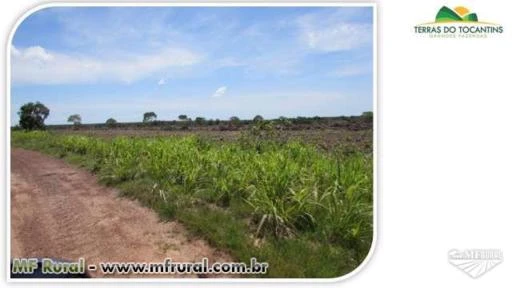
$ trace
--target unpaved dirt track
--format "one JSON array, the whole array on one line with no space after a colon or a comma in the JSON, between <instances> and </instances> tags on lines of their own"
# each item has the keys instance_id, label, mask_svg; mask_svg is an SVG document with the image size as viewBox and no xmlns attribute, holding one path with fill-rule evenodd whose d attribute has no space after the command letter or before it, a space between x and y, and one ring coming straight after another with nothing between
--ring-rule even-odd
<instances>
[{"instance_id":1,"label":"unpaved dirt track","mask_svg":"<svg viewBox=\"0 0 512 288\"><path fill-rule=\"evenodd\" d=\"M131 262L129 261L159 262L168 257L175 261L199 261L204 257L208 257L210 262L219 261L231 261L229 256L212 248L205 241L189 236L183 226L175 222L160 222L156 213L148 208L142 207L138 202L117 196L117 191L98 184L95 175L73 167L61 160L52 158L37 152L14 148L11 152L11 257L45 257L75 260L83 256L88 264L96 264L100 261ZM91 272L93 277L106 277L98 272ZM179 277L197 277L194 275L184 275Z\"/></svg>"}]
</instances>

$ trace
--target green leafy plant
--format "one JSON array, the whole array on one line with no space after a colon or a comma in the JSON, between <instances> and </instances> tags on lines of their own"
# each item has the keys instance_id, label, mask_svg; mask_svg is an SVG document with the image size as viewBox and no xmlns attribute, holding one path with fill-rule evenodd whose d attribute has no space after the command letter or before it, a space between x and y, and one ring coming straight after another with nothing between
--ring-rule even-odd
<instances>
[{"instance_id":1,"label":"green leafy plant","mask_svg":"<svg viewBox=\"0 0 512 288\"><path fill-rule=\"evenodd\" d=\"M11 138L13 145L47 151L63 156L74 155L87 159L88 167L98 174L106 184L120 185L127 195L139 200L167 217L176 217L215 243L232 251L241 257L247 257L247 249L279 263L294 275L297 271L292 264L287 264L274 255L286 255L293 258L303 256L291 251L303 246L316 252L321 247L345 255L351 266L361 262L371 246L373 228L372 199L372 156L358 152L348 153L319 151L316 147L297 141L278 142L272 121L259 121L238 141L216 142L195 136L140 138L116 137L108 140L87 136L56 134L38 131L27 133L13 130ZM212 219L224 219L226 228L212 227ZM265 242L265 248L253 247L252 240ZM276 252L284 245L293 245L290 251ZM200 212L213 218L193 216ZM321 257L330 260L329 251ZM233 227L246 230L236 232ZM318 256L307 254L312 259Z\"/></svg>"}]
</instances>

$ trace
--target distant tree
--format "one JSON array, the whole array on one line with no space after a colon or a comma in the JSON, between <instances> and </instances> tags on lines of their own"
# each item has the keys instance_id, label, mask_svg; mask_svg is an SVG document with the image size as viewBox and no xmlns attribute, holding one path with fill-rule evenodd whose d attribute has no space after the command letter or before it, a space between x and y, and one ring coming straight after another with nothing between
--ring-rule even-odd
<instances>
[{"instance_id":1,"label":"distant tree","mask_svg":"<svg viewBox=\"0 0 512 288\"><path fill-rule=\"evenodd\" d=\"M17 114L20 116L19 124L22 129L27 130L44 130L45 126L44 121L49 116L50 110L43 104L39 102L34 103L30 101L22 106Z\"/></svg>"},{"instance_id":2,"label":"distant tree","mask_svg":"<svg viewBox=\"0 0 512 288\"><path fill-rule=\"evenodd\" d=\"M143 114L143 121L144 123L151 122L155 121L157 119L157 115L153 112L147 112Z\"/></svg>"},{"instance_id":3,"label":"distant tree","mask_svg":"<svg viewBox=\"0 0 512 288\"><path fill-rule=\"evenodd\" d=\"M264 120L264 119L261 115L257 115L253 118L253 122L260 122Z\"/></svg>"},{"instance_id":4,"label":"distant tree","mask_svg":"<svg viewBox=\"0 0 512 288\"><path fill-rule=\"evenodd\" d=\"M110 118L106 120L106 125L110 127L114 127L117 123L117 122L114 118Z\"/></svg>"},{"instance_id":5,"label":"distant tree","mask_svg":"<svg viewBox=\"0 0 512 288\"><path fill-rule=\"evenodd\" d=\"M80 125L82 120L80 115L78 114L73 114L68 117L67 122L71 122L75 125L77 126Z\"/></svg>"},{"instance_id":6,"label":"distant tree","mask_svg":"<svg viewBox=\"0 0 512 288\"><path fill-rule=\"evenodd\" d=\"M292 125L292 121L289 119L283 116L280 116L278 119L278 123L284 126L284 127L288 127Z\"/></svg>"},{"instance_id":7,"label":"distant tree","mask_svg":"<svg viewBox=\"0 0 512 288\"><path fill-rule=\"evenodd\" d=\"M373 112L371 111L365 111L367 112L363 112L361 116L364 118L373 118Z\"/></svg>"},{"instance_id":8,"label":"distant tree","mask_svg":"<svg viewBox=\"0 0 512 288\"><path fill-rule=\"evenodd\" d=\"M230 120L231 124L235 125L237 126L241 124L240 118L236 116L232 116L231 118L230 116Z\"/></svg>"},{"instance_id":9,"label":"distant tree","mask_svg":"<svg viewBox=\"0 0 512 288\"><path fill-rule=\"evenodd\" d=\"M196 117L195 119L195 123L198 125L202 125L206 123L206 119L203 117Z\"/></svg>"},{"instance_id":10,"label":"distant tree","mask_svg":"<svg viewBox=\"0 0 512 288\"><path fill-rule=\"evenodd\" d=\"M178 116L178 119L184 121L184 120L188 120L188 119L187 115L183 114L182 114Z\"/></svg>"},{"instance_id":11,"label":"distant tree","mask_svg":"<svg viewBox=\"0 0 512 288\"><path fill-rule=\"evenodd\" d=\"M292 121L298 124L311 124L313 122L311 118L306 117L302 116L299 116Z\"/></svg>"},{"instance_id":12,"label":"distant tree","mask_svg":"<svg viewBox=\"0 0 512 288\"><path fill-rule=\"evenodd\" d=\"M215 125L219 125L221 121L220 119L216 119L215 121Z\"/></svg>"}]
</instances>

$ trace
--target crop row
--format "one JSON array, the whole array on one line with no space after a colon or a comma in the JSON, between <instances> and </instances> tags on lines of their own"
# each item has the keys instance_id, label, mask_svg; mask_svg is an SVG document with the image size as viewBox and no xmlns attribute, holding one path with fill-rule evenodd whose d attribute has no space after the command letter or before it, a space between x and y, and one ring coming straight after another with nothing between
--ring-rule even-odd
<instances>
[{"instance_id":1,"label":"crop row","mask_svg":"<svg viewBox=\"0 0 512 288\"><path fill-rule=\"evenodd\" d=\"M365 255L372 241L372 181L372 156L361 153L342 155L318 151L315 147L299 142L277 143L268 140L254 147L236 141L223 143L215 142L192 136L180 137L135 138L121 137L106 140L87 136L57 135L46 132L12 132L12 142L23 147L41 146L61 152L87 156L92 162L91 166L105 182L116 184L139 179L149 179L159 200L179 210L180 206L200 202L228 211L236 205L238 213L247 219L255 238L292 238L298 235L308 235L315 240L360 250Z\"/></svg>"}]
</instances>

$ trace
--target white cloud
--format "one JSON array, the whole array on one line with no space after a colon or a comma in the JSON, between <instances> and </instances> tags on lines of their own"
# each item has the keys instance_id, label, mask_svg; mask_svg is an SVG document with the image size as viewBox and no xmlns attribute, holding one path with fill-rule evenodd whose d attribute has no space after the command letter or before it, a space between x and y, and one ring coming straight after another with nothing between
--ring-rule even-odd
<instances>
[{"instance_id":1,"label":"white cloud","mask_svg":"<svg viewBox=\"0 0 512 288\"><path fill-rule=\"evenodd\" d=\"M49 61L53 59L53 56L48 53L47 53L45 49L39 46L35 46L24 49L23 52L19 50L14 46L11 46L11 52L13 57L16 57L21 58L26 60L43 61Z\"/></svg>"},{"instance_id":2,"label":"white cloud","mask_svg":"<svg viewBox=\"0 0 512 288\"><path fill-rule=\"evenodd\" d=\"M190 51L179 49L164 49L152 54L128 54L111 56L97 57L49 51L39 46L24 48L17 48L13 46L11 51L12 78L14 83L43 84L61 84L84 83L104 81L129 83L141 79L166 68L187 66L199 63L202 57Z\"/></svg>"},{"instance_id":3,"label":"white cloud","mask_svg":"<svg viewBox=\"0 0 512 288\"><path fill-rule=\"evenodd\" d=\"M167 83L166 79L162 78L158 81L158 84L159 86L164 85Z\"/></svg>"},{"instance_id":4,"label":"white cloud","mask_svg":"<svg viewBox=\"0 0 512 288\"><path fill-rule=\"evenodd\" d=\"M301 30L300 37L303 42L310 48L322 52L329 52L351 50L371 43L373 36L372 29L372 24L366 23L353 22L349 19L344 19L335 13L331 15L308 15L298 19L298 23Z\"/></svg>"},{"instance_id":5,"label":"white cloud","mask_svg":"<svg viewBox=\"0 0 512 288\"><path fill-rule=\"evenodd\" d=\"M13 45L11 45L11 55L14 56L18 56L20 55L20 51Z\"/></svg>"},{"instance_id":6,"label":"white cloud","mask_svg":"<svg viewBox=\"0 0 512 288\"><path fill-rule=\"evenodd\" d=\"M227 87L225 86L221 86L223 87L220 87L216 90L212 96L212 97L216 98L221 97L226 93L227 89Z\"/></svg>"}]
</instances>

